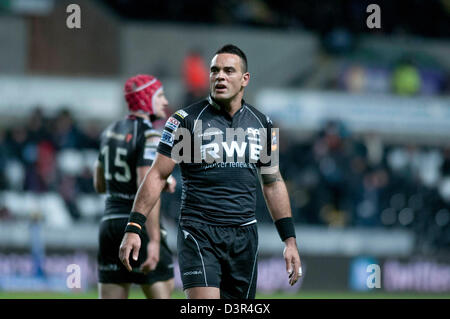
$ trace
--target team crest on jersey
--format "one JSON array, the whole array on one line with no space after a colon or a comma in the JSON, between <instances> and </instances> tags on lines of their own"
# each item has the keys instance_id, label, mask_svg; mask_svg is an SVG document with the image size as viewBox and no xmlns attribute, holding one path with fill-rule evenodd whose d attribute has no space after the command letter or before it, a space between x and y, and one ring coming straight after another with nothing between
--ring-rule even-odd
<instances>
[{"instance_id":1,"label":"team crest on jersey","mask_svg":"<svg viewBox=\"0 0 450 319\"><path fill-rule=\"evenodd\" d=\"M188 116L188 113L183 110L180 110L175 113L175 114L179 116L183 119L187 116Z\"/></svg>"},{"instance_id":2,"label":"team crest on jersey","mask_svg":"<svg viewBox=\"0 0 450 319\"><path fill-rule=\"evenodd\" d=\"M180 123L178 120L172 117L168 117L170 118L168 119L165 126L168 128L169 128L173 131L175 131L178 127Z\"/></svg>"},{"instance_id":3,"label":"team crest on jersey","mask_svg":"<svg viewBox=\"0 0 450 319\"><path fill-rule=\"evenodd\" d=\"M165 144L171 147L173 146L174 142L174 135L168 131L164 130L162 133L161 139L160 142Z\"/></svg>"}]
</instances>

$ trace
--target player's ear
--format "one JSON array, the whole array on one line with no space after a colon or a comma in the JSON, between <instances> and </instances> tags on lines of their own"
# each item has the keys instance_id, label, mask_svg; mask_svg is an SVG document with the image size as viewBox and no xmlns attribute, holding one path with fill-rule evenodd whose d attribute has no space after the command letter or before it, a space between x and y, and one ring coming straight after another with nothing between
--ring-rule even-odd
<instances>
[{"instance_id":1,"label":"player's ear","mask_svg":"<svg viewBox=\"0 0 450 319\"><path fill-rule=\"evenodd\" d=\"M242 86L245 87L248 85L250 78L250 74L249 72L245 72L243 75L242 80Z\"/></svg>"}]
</instances>

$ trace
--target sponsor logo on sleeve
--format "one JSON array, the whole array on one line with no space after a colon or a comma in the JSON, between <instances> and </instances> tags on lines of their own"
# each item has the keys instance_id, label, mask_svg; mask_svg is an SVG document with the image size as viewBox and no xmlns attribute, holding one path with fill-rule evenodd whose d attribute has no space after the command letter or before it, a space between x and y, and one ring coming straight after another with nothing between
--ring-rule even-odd
<instances>
[{"instance_id":1,"label":"sponsor logo on sleeve","mask_svg":"<svg viewBox=\"0 0 450 319\"><path fill-rule=\"evenodd\" d=\"M179 116L183 119L187 116L188 116L188 113L183 110L180 110L175 113L175 114Z\"/></svg>"},{"instance_id":2,"label":"sponsor logo on sleeve","mask_svg":"<svg viewBox=\"0 0 450 319\"><path fill-rule=\"evenodd\" d=\"M168 117L170 118L168 119L165 126L173 131L176 131L180 123L178 120L172 117Z\"/></svg>"},{"instance_id":3,"label":"sponsor logo on sleeve","mask_svg":"<svg viewBox=\"0 0 450 319\"><path fill-rule=\"evenodd\" d=\"M171 147L173 146L174 142L174 135L168 131L164 130L161 137L160 142L165 144Z\"/></svg>"}]
</instances>

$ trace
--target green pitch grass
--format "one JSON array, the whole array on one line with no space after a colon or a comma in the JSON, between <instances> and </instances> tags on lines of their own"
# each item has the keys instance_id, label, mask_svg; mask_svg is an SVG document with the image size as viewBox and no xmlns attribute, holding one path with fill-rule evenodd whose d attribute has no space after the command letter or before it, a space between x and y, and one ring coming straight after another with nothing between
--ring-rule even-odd
<instances>
[{"instance_id":1,"label":"green pitch grass","mask_svg":"<svg viewBox=\"0 0 450 319\"><path fill-rule=\"evenodd\" d=\"M370 292L366 293L348 292L299 292L301 293L293 294L279 293L267 294L257 293L256 299L450 299L450 293L444 294L429 294L407 293L402 293ZM10 292L0 291L0 299L97 299L98 297L97 291L93 290L88 292L72 292L68 293L46 292ZM136 289L132 289L130 293L130 299L144 299L144 297L140 290ZM185 294L181 291L178 290L173 293L172 297L175 299L185 299Z\"/></svg>"}]
</instances>

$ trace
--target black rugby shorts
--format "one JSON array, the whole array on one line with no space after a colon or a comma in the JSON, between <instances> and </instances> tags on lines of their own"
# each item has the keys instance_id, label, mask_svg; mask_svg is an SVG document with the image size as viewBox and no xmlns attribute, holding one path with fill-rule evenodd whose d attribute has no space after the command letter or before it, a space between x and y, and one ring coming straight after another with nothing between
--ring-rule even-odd
<instances>
[{"instance_id":1,"label":"black rugby shorts","mask_svg":"<svg viewBox=\"0 0 450 319\"><path fill-rule=\"evenodd\" d=\"M174 276L172 253L167 244L165 230L162 230L161 236L160 253L160 258L155 270L145 274L139 270L140 265L147 259L147 245L149 242L149 238L144 226L141 235L141 247L139 253L138 260L134 261L130 255L130 261L133 271L129 272L122 263L119 258L119 248L124 234L124 230L128 221L127 217L124 218L119 218L103 220L100 225L99 238L99 248L97 257L98 261L98 281L101 283L119 283L152 284L159 281L165 281L175 277Z\"/></svg>"},{"instance_id":2,"label":"black rugby shorts","mask_svg":"<svg viewBox=\"0 0 450 319\"><path fill-rule=\"evenodd\" d=\"M258 236L256 223L245 226L216 226L190 221L182 221L179 226L178 231L177 245L180 273L184 289L195 287L220 287L221 298L255 299L257 274Z\"/></svg>"}]
</instances>

